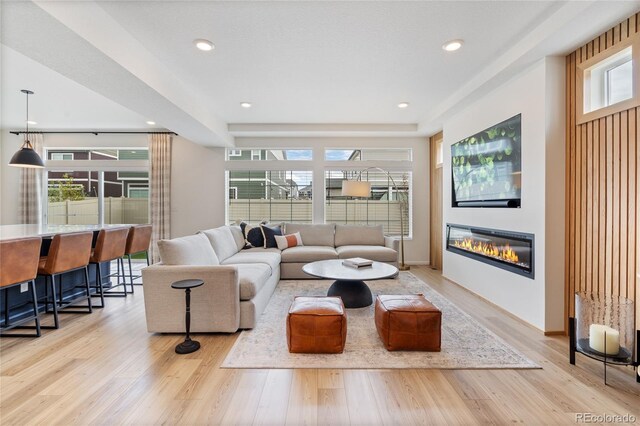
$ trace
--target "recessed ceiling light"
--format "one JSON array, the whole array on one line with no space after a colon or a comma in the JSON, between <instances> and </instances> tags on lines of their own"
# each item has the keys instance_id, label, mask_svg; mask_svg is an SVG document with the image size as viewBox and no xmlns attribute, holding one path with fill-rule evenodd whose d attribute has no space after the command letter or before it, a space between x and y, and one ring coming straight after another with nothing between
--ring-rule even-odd
<instances>
[{"instance_id":1,"label":"recessed ceiling light","mask_svg":"<svg viewBox=\"0 0 640 426\"><path fill-rule=\"evenodd\" d=\"M406 102L402 102L398 104L398 108L407 108L409 105L410 104Z\"/></svg>"},{"instance_id":2,"label":"recessed ceiling light","mask_svg":"<svg viewBox=\"0 0 640 426\"><path fill-rule=\"evenodd\" d=\"M204 39L197 39L193 41L195 42L194 43L199 50L205 51L209 51L213 50L215 46L214 45L211 41Z\"/></svg>"},{"instance_id":3,"label":"recessed ceiling light","mask_svg":"<svg viewBox=\"0 0 640 426\"><path fill-rule=\"evenodd\" d=\"M154 121L147 121L145 122L149 125L154 125L157 123Z\"/></svg>"},{"instance_id":4,"label":"recessed ceiling light","mask_svg":"<svg viewBox=\"0 0 640 426\"><path fill-rule=\"evenodd\" d=\"M30 125L36 125L37 123L36 121L28 120L25 122Z\"/></svg>"},{"instance_id":5,"label":"recessed ceiling light","mask_svg":"<svg viewBox=\"0 0 640 426\"><path fill-rule=\"evenodd\" d=\"M242 102L240 103L241 107L245 108L249 108L253 105L249 102Z\"/></svg>"},{"instance_id":6,"label":"recessed ceiling light","mask_svg":"<svg viewBox=\"0 0 640 426\"><path fill-rule=\"evenodd\" d=\"M452 40L445 43L442 47L445 51L452 52L457 50L461 48L464 42L460 39L455 39L457 40Z\"/></svg>"}]
</instances>

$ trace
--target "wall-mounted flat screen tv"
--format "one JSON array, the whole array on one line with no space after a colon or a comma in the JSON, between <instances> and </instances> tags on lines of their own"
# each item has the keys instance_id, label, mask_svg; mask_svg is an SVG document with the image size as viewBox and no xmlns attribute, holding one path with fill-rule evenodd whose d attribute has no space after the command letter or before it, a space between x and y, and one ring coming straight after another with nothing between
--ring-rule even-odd
<instances>
[{"instance_id":1,"label":"wall-mounted flat screen tv","mask_svg":"<svg viewBox=\"0 0 640 426\"><path fill-rule=\"evenodd\" d=\"M521 206L521 115L519 114L502 122L451 145L452 188L452 207L507 207L516 208Z\"/></svg>"}]
</instances>

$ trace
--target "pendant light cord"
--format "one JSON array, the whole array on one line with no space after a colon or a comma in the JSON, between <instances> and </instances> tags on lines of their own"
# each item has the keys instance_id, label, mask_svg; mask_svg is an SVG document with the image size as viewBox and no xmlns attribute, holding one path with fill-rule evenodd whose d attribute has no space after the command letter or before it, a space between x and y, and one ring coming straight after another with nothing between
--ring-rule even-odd
<instances>
[{"instance_id":1,"label":"pendant light cord","mask_svg":"<svg viewBox=\"0 0 640 426\"><path fill-rule=\"evenodd\" d=\"M31 143L29 139L29 95L30 95L29 91L25 91L26 97L26 130L25 135L26 133L26 138L23 144L23 148L28 148L33 149L33 145Z\"/></svg>"},{"instance_id":2,"label":"pendant light cord","mask_svg":"<svg viewBox=\"0 0 640 426\"><path fill-rule=\"evenodd\" d=\"M29 113L29 94L27 91L26 96L26 130L27 138L28 140L29 128Z\"/></svg>"}]
</instances>

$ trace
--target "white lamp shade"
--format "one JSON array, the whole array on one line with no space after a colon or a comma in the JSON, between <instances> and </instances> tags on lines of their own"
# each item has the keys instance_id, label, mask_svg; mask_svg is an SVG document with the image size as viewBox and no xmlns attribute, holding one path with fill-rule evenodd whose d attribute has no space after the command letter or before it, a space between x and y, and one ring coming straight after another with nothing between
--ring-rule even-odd
<instances>
[{"instance_id":1,"label":"white lamp shade","mask_svg":"<svg viewBox=\"0 0 640 426\"><path fill-rule=\"evenodd\" d=\"M370 197L371 191L371 183L367 181L342 180L342 189L341 196L360 197L366 198Z\"/></svg>"}]
</instances>

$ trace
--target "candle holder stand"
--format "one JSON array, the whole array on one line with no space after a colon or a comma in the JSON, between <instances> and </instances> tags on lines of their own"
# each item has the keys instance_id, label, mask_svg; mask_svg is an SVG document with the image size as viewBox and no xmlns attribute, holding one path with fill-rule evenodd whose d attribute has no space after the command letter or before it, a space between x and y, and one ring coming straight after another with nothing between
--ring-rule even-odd
<instances>
[{"instance_id":1,"label":"candle holder stand","mask_svg":"<svg viewBox=\"0 0 640 426\"><path fill-rule=\"evenodd\" d=\"M579 291L575 296L575 317L569 317L570 351L570 363L575 366L575 354L579 353L603 363L605 386L607 382L607 365L633 366L635 372L636 381L640 384L640 377L637 372L640 367L640 330L635 329L635 309L633 301L624 297L598 294L589 294Z\"/></svg>"}]
</instances>

